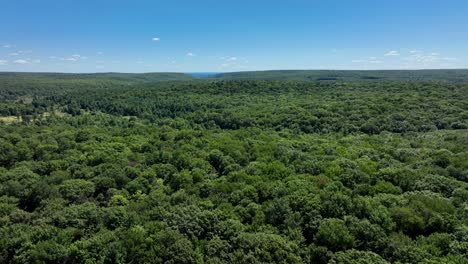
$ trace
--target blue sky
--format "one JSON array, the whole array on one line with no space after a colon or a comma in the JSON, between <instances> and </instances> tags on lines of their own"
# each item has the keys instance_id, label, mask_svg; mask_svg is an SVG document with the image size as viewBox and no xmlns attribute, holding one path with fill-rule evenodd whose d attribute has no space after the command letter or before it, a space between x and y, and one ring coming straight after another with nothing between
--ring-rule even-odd
<instances>
[{"instance_id":1,"label":"blue sky","mask_svg":"<svg viewBox=\"0 0 468 264\"><path fill-rule=\"evenodd\" d=\"M301 0L268 1L258 0L216 1L212 0L128 1L115 0L59 0L0 0L1 11L0 22L0 71L105 72L156 72L160 71L183 72L216 72L279 69L403 69L468 68L468 0L380 0Z\"/></svg>"}]
</instances>

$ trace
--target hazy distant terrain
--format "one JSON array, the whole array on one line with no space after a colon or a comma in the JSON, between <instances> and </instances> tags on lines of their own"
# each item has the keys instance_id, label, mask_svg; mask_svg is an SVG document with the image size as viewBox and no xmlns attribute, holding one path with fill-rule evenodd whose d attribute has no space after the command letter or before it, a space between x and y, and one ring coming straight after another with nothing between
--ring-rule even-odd
<instances>
[{"instance_id":1,"label":"hazy distant terrain","mask_svg":"<svg viewBox=\"0 0 468 264\"><path fill-rule=\"evenodd\" d=\"M81 74L59 73L19 73L0 72L0 80L30 80L34 79L43 81L47 80L51 81L70 80L112 80L130 82L148 82L169 81L186 80L190 80L195 79L190 75L182 73L99 73Z\"/></svg>"},{"instance_id":2,"label":"hazy distant terrain","mask_svg":"<svg viewBox=\"0 0 468 264\"><path fill-rule=\"evenodd\" d=\"M7 81L21 80L24 81L35 79L43 81L80 80L91 80L95 81L106 80L110 80L126 82L149 82L172 81L188 81L198 79L229 80L273 80L296 81L398 81L435 81L458 82L468 82L468 70L462 69L458 70L397 70L365 71L321 70L285 70L263 71L252 71L217 73L123 73L103 73L81 74L51 73L16 73L0 72L0 80Z\"/></svg>"},{"instance_id":3,"label":"hazy distant terrain","mask_svg":"<svg viewBox=\"0 0 468 264\"><path fill-rule=\"evenodd\" d=\"M277 70L275 71L263 71L241 72L223 73L213 76L216 78L230 80L291 80L314 81L437 81L460 82L468 82L468 70L409 70L363 71L317 70Z\"/></svg>"}]
</instances>

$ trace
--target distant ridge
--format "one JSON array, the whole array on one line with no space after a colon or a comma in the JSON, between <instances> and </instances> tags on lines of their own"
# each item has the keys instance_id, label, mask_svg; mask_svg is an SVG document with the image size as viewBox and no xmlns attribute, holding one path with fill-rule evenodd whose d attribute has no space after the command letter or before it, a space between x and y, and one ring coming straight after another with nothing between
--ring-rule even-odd
<instances>
[{"instance_id":1,"label":"distant ridge","mask_svg":"<svg viewBox=\"0 0 468 264\"><path fill-rule=\"evenodd\" d=\"M0 78L32 78L56 80L110 80L128 82L149 82L172 81L187 81L197 79L189 74L168 72L144 73L118 73L114 72L104 73L37 73L15 72L0 72Z\"/></svg>"},{"instance_id":2,"label":"distant ridge","mask_svg":"<svg viewBox=\"0 0 468 264\"><path fill-rule=\"evenodd\" d=\"M259 71L234 72L217 74L212 78L227 80L285 80L308 81L437 81L460 82L468 82L468 69L451 69L449 70L281 70Z\"/></svg>"},{"instance_id":3,"label":"distant ridge","mask_svg":"<svg viewBox=\"0 0 468 264\"><path fill-rule=\"evenodd\" d=\"M147 83L167 81L221 80L262 80L285 81L312 81L316 82L345 81L432 81L459 82L468 82L468 69L441 69L439 70L279 70L257 71L232 72L224 73L209 72L189 73L164 72L144 73L119 73L115 72L101 73L45 73L11 72L0 72L0 81L11 80L28 80L32 79L57 82L58 81L78 80L87 81L115 81L129 83Z\"/></svg>"}]
</instances>

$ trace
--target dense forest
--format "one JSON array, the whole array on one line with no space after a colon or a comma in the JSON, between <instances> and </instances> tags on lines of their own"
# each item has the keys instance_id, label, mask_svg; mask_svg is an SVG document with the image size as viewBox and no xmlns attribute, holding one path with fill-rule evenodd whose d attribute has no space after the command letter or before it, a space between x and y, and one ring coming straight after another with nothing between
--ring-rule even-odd
<instances>
[{"instance_id":1,"label":"dense forest","mask_svg":"<svg viewBox=\"0 0 468 264\"><path fill-rule=\"evenodd\" d=\"M198 78L183 74L46 74L0 73L0 263L306 263L468 263L468 70L449 71L340 71L297 71L230 73Z\"/></svg>"},{"instance_id":2,"label":"dense forest","mask_svg":"<svg viewBox=\"0 0 468 264\"><path fill-rule=\"evenodd\" d=\"M339 70L280 70L264 71L242 72L222 73L211 76L214 78L229 80L285 80L308 81L410 81L414 82L423 81L436 81L459 82L468 82L468 70L462 69L457 70L415 70L411 71L405 70L377 70L367 71L351 70L347 71Z\"/></svg>"}]
</instances>

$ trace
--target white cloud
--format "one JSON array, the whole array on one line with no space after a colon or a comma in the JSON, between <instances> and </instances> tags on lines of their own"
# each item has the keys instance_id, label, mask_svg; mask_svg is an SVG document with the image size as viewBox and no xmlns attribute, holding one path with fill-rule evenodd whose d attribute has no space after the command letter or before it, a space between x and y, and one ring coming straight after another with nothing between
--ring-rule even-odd
<instances>
[{"instance_id":1,"label":"white cloud","mask_svg":"<svg viewBox=\"0 0 468 264\"><path fill-rule=\"evenodd\" d=\"M235 62L231 63L224 63L220 65L222 69L230 68L228 69L232 70L239 70L248 69L249 67L245 65Z\"/></svg>"},{"instance_id":2,"label":"white cloud","mask_svg":"<svg viewBox=\"0 0 468 264\"><path fill-rule=\"evenodd\" d=\"M351 61L352 63L371 64L382 64L383 62L382 60L376 57L369 57L365 59L355 59ZM344 65L343 66L344 68Z\"/></svg>"},{"instance_id":3,"label":"white cloud","mask_svg":"<svg viewBox=\"0 0 468 264\"><path fill-rule=\"evenodd\" d=\"M422 51L420 50L411 50L410 52L411 54L422 53Z\"/></svg>"},{"instance_id":4,"label":"white cloud","mask_svg":"<svg viewBox=\"0 0 468 264\"><path fill-rule=\"evenodd\" d=\"M159 42L161 39L158 37L154 37L153 36L152 41Z\"/></svg>"},{"instance_id":5,"label":"white cloud","mask_svg":"<svg viewBox=\"0 0 468 264\"><path fill-rule=\"evenodd\" d=\"M237 69L235 70L240 70L248 68L247 64L249 64L249 62L247 58L243 57L236 57L233 56L229 57L220 57L220 59L224 61L220 66L223 69L228 68L232 70Z\"/></svg>"},{"instance_id":6,"label":"white cloud","mask_svg":"<svg viewBox=\"0 0 468 264\"><path fill-rule=\"evenodd\" d=\"M414 52L406 51L405 52L401 52L400 57L382 57L371 57L357 58L351 61L353 64L349 64L346 66L352 68L352 65L358 66L368 70L375 69L406 69L410 70L415 69L432 69L453 68L457 68L457 61L461 61L459 59L447 56L443 57L443 53L437 56L430 52L418 51ZM459 65L458 68L462 68Z\"/></svg>"},{"instance_id":7,"label":"white cloud","mask_svg":"<svg viewBox=\"0 0 468 264\"><path fill-rule=\"evenodd\" d=\"M449 57L446 57L442 58L443 60L448 61L457 61L458 59L457 58Z\"/></svg>"},{"instance_id":8,"label":"white cloud","mask_svg":"<svg viewBox=\"0 0 468 264\"><path fill-rule=\"evenodd\" d=\"M197 55L191 52L190 52L186 54L186 56L190 57L194 57Z\"/></svg>"},{"instance_id":9,"label":"white cloud","mask_svg":"<svg viewBox=\"0 0 468 264\"><path fill-rule=\"evenodd\" d=\"M385 54L385 56L400 56L400 53L398 51L394 50L392 51L390 51Z\"/></svg>"},{"instance_id":10,"label":"white cloud","mask_svg":"<svg viewBox=\"0 0 468 264\"><path fill-rule=\"evenodd\" d=\"M24 59L20 59L13 61L13 63L18 64L29 64L31 63L30 60Z\"/></svg>"},{"instance_id":11,"label":"white cloud","mask_svg":"<svg viewBox=\"0 0 468 264\"><path fill-rule=\"evenodd\" d=\"M19 55L32 53L32 50L21 50L8 54L11 56L19 56Z\"/></svg>"},{"instance_id":12,"label":"white cloud","mask_svg":"<svg viewBox=\"0 0 468 264\"><path fill-rule=\"evenodd\" d=\"M404 59L408 68L450 68L455 66L447 62L457 61L457 58L449 57L444 57L440 54L435 52L427 53L421 52L413 53L409 56Z\"/></svg>"},{"instance_id":13,"label":"white cloud","mask_svg":"<svg viewBox=\"0 0 468 264\"><path fill-rule=\"evenodd\" d=\"M421 63L425 64L433 62L440 60L439 54L435 53L428 54L420 53L416 53L404 59L406 60L415 63Z\"/></svg>"},{"instance_id":14,"label":"white cloud","mask_svg":"<svg viewBox=\"0 0 468 264\"><path fill-rule=\"evenodd\" d=\"M4 48L10 48L15 47L13 45L9 44L5 44L1 46Z\"/></svg>"},{"instance_id":15,"label":"white cloud","mask_svg":"<svg viewBox=\"0 0 468 264\"><path fill-rule=\"evenodd\" d=\"M64 57L50 56L49 59L54 60L67 61L71 62L75 62L88 59L88 57L80 55L81 54L74 54L68 57Z\"/></svg>"},{"instance_id":16,"label":"white cloud","mask_svg":"<svg viewBox=\"0 0 468 264\"><path fill-rule=\"evenodd\" d=\"M18 64L36 64L41 62L41 60L37 59L32 59L29 58L25 59L20 59L13 61L13 63Z\"/></svg>"},{"instance_id":17,"label":"white cloud","mask_svg":"<svg viewBox=\"0 0 468 264\"><path fill-rule=\"evenodd\" d=\"M7 65L8 63L8 61L6 60L0 60L0 65Z\"/></svg>"}]
</instances>

